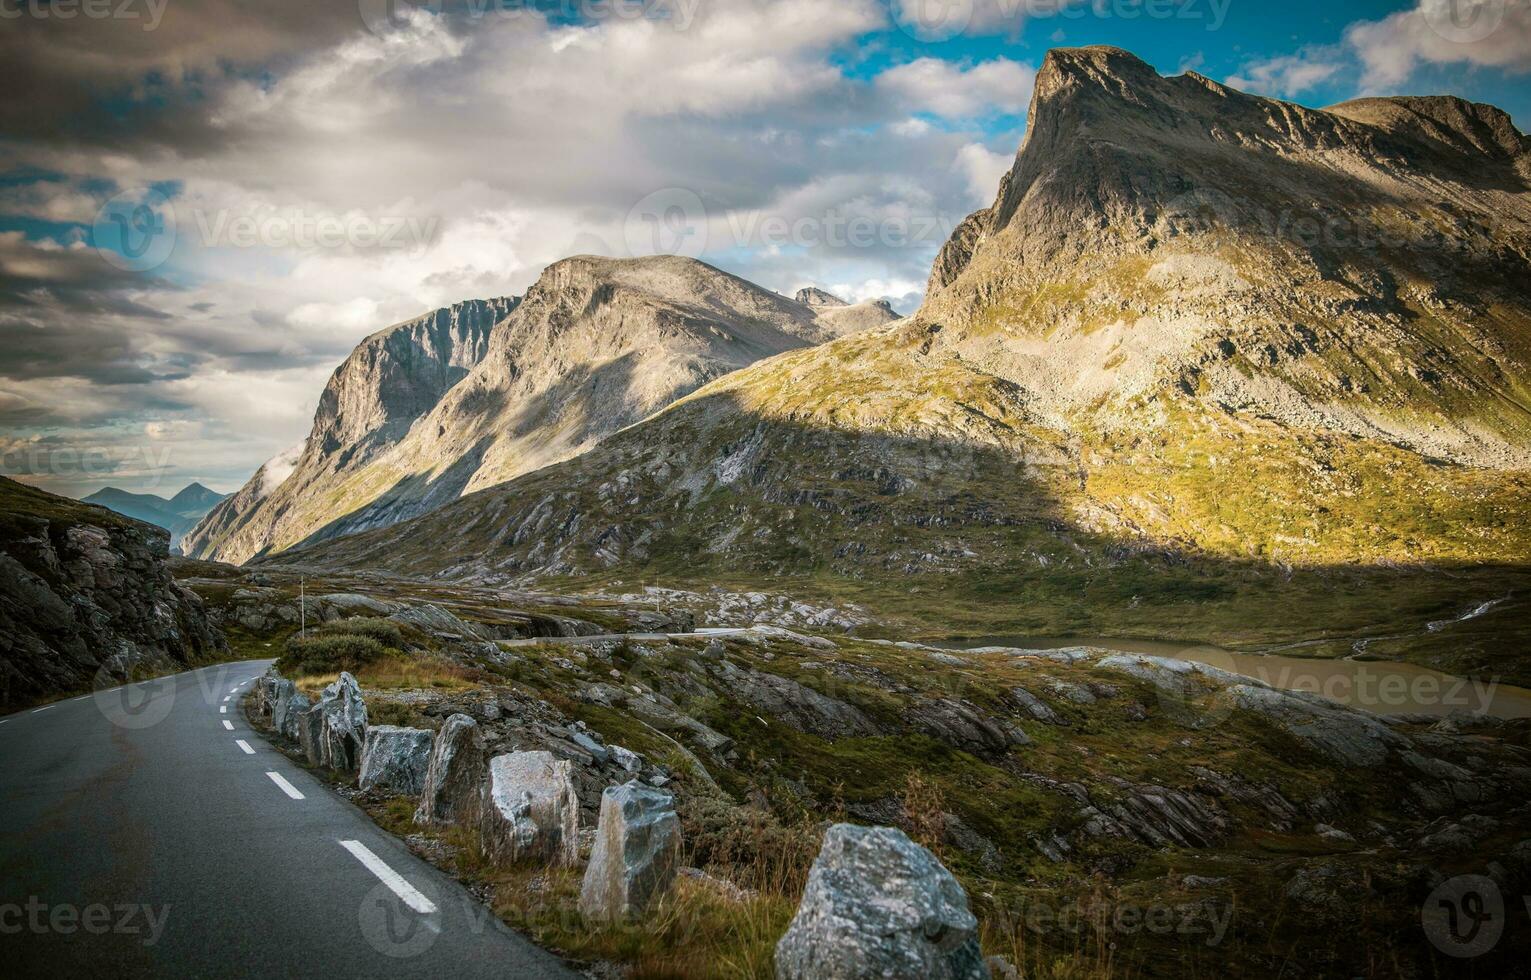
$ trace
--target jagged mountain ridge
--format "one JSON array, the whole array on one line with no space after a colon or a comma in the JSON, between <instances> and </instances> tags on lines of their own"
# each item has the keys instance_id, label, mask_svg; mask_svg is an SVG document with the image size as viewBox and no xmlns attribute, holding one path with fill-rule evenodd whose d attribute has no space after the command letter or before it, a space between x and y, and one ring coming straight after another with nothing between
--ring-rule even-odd
<instances>
[{"instance_id":1,"label":"jagged mountain ridge","mask_svg":"<svg viewBox=\"0 0 1531 980\"><path fill-rule=\"evenodd\" d=\"M382 332L365 341L337 371L321 400L313 431L292 470L275 490L260 491L272 478L265 466L241 495L199 529L196 556L240 561L314 537L329 537L405 520L480 488L577 454L718 376L765 357L897 317L884 303L816 310L694 260L664 256L627 261L580 255L551 265L521 299L496 301L500 307L464 304ZM432 368L422 383L417 364Z\"/></svg>"},{"instance_id":2,"label":"jagged mountain ridge","mask_svg":"<svg viewBox=\"0 0 1531 980\"><path fill-rule=\"evenodd\" d=\"M1038 76L1028 135L992 206L968 218L936 259L927 304L909 320L771 359L717 381L583 456L468 499L423 520L294 554L291 560L492 579L634 567L692 577L706 567L862 577L1100 561L1116 544L1286 564L1525 561L1527 554L1531 276L1531 194L1526 175L1527 143L1499 110L1450 99L1371 100L1321 111L1242 94L1194 74L1165 78L1118 48L1053 50ZM1284 216L1336 229L1313 240L1276 221Z\"/></svg>"}]
</instances>

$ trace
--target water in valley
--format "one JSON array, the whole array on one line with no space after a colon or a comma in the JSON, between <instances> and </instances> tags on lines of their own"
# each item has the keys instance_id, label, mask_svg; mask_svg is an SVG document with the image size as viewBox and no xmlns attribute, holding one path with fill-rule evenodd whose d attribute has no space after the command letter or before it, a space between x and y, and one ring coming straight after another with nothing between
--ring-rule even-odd
<instances>
[{"instance_id":1,"label":"water in valley","mask_svg":"<svg viewBox=\"0 0 1531 980\"><path fill-rule=\"evenodd\" d=\"M1425 714L1445 716L1461 712L1486 714L1501 718L1531 717L1531 691L1489 680L1459 677L1408 663L1381 661L1303 658L1276 654L1239 653L1208 645L1181 642L1092 637L1048 637L1011 635L970 638L935 643L948 649L969 649L992 646L1032 649L1087 647L1195 661L1261 681L1273 687L1317 693L1338 702L1382 714Z\"/></svg>"}]
</instances>

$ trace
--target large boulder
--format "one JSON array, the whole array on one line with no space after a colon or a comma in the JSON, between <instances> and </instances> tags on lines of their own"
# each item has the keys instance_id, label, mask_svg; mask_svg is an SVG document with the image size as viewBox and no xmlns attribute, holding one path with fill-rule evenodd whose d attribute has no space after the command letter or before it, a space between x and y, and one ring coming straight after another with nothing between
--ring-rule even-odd
<instances>
[{"instance_id":1,"label":"large boulder","mask_svg":"<svg viewBox=\"0 0 1531 980\"><path fill-rule=\"evenodd\" d=\"M812 868L799 909L776 949L777 980L871 980L875 978L923 978L927 980L987 980L990 976L977 939L977 924L962 886L932 854L895 828L837 824L830 828Z\"/></svg>"},{"instance_id":2,"label":"large boulder","mask_svg":"<svg viewBox=\"0 0 1531 980\"><path fill-rule=\"evenodd\" d=\"M297 740L308 763L314 766L326 765L323 710L321 704L314 704L299 711L294 721L297 732Z\"/></svg>"},{"instance_id":3,"label":"large boulder","mask_svg":"<svg viewBox=\"0 0 1531 980\"><path fill-rule=\"evenodd\" d=\"M498 756L490 760L488 780L484 788L483 839L486 854L498 860L511 862L532 861L570 865L577 864L579 807L572 762L557 759L548 751L527 751Z\"/></svg>"},{"instance_id":4,"label":"large boulder","mask_svg":"<svg viewBox=\"0 0 1531 980\"><path fill-rule=\"evenodd\" d=\"M289 688L286 695L275 700L272 711L272 726L284 737L293 741L300 741L300 718L311 706L310 699L304 694L297 692L295 685L288 681Z\"/></svg>"},{"instance_id":5,"label":"large boulder","mask_svg":"<svg viewBox=\"0 0 1531 980\"><path fill-rule=\"evenodd\" d=\"M417 824L450 823L474 815L479 804L486 757L486 750L481 731L473 719L462 713L449 716L435 737L422 788L420 802L414 817Z\"/></svg>"},{"instance_id":6,"label":"large boulder","mask_svg":"<svg viewBox=\"0 0 1531 980\"><path fill-rule=\"evenodd\" d=\"M581 885L580 908L585 917L601 920L620 920L642 913L651 901L663 893L675 875L680 843L680 829L671 794L634 781L605 789L603 794L594 848Z\"/></svg>"},{"instance_id":7,"label":"large boulder","mask_svg":"<svg viewBox=\"0 0 1531 980\"><path fill-rule=\"evenodd\" d=\"M358 768L367 726L367 714L365 702L358 683L349 672L342 672L337 680L325 688L316 707L321 712L323 723L322 763L332 768L349 772Z\"/></svg>"},{"instance_id":8,"label":"large boulder","mask_svg":"<svg viewBox=\"0 0 1531 980\"><path fill-rule=\"evenodd\" d=\"M433 749L433 734L427 730L386 725L367 728L361 759L359 785L362 790L381 788L412 796L420 794L423 788Z\"/></svg>"}]
</instances>

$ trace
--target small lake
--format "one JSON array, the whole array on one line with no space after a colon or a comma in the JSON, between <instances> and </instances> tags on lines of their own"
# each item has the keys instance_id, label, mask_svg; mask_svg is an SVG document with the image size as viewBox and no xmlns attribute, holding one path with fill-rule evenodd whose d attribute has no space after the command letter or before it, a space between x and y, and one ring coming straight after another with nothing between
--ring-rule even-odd
<instances>
[{"instance_id":1,"label":"small lake","mask_svg":"<svg viewBox=\"0 0 1531 980\"><path fill-rule=\"evenodd\" d=\"M1463 678L1408 663L1334 659L1312 659L1274 654L1239 653L1208 645L1179 642L1093 637L1057 637L1009 635L938 641L932 644L954 650L994 646L1044 650L1083 646L1199 662L1261 681L1276 688L1317 693L1338 702L1382 714L1426 714L1444 716L1457 712L1484 713L1501 718L1531 717L1531 690L1480 679Z\"/></svg>"}]
</instances>

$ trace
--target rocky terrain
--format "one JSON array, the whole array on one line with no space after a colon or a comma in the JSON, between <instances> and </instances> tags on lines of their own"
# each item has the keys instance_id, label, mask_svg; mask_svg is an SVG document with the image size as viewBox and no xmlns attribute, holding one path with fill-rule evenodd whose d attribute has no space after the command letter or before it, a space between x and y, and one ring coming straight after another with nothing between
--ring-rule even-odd
<instances>
[{"instance_id":1,"label":"rocky terrain","mask_svg":"<svg viewBox=\"0 0 1531 980\"><path fill-rule=\"evenodd\" d=\"M226 497L194 482L185 487L169 499L152 494L135 494L112 487L107 487L84 498L83 502L102 506L128 517L161 527L170 532L172 553L181 553L181 539Z\"/></svg>"},{"instance_id":2,"label":"rocky terrain","mask_svg":"<svg viewBox=\"0 0 1531 980\"><path fill-rule=\"evenodd\" d=\"M863 600L884 616L909 612L934 629L991 632L1097 630L1253 644L1315 639L1314 654L1352 654L1357 636L1405 633L1415 639L1367 649L1476 673L1507 669L1524 683L1528 536L1531 216L1526 140L1498 109L1447 98L1366 100L1321 111L1239 93L1193 73L1166 79L1123 50L1053 50L1040 70L1027 138L993 205L969 218L940 253L925 306L911 318L767 360L719 379L578 457L505 483L414 522L305 549L287 558L332 568L369 567L488 583L559 577L747 591L764 576L820 605ZM1453 643L1429 634L1426 625L1503 596L1510 601Z\"/></svg>"},{"instance_id":3,"label":"rocky terrain","mask_svg":"<svg viewBox=\"0 0 1531 980\"><path fill-rule=\"evenodd\" d=\"M779 296L699 262L672 256L623 261L582 255L553 264L522 298L462 303L386 330L365 340L336 372L322 396L312 432L292 461L267 465L188 537L189 556L239 562L311 541L386 525L424 513L464 495L577 454L707 382L765 357L897 318L885 303L809 305Z\"/></svg>"},{"instance_id":4,"label":"rocky terrain","mask_svg":"<svg viewBox=\"0 0 1531 980\"><path fill-rule=\"evenodd\" d=\"M227 651L222 633L208 621L201 599L173 579L168 560L168 534L164 529L124 517L106 509L70 500L0 477L0 712L7 712L37 701L97 685L112 686L132 677L179 669Z\"/></svg>"},{"instance_id":5,"label":"rocky terrain","mask_svg":"<svg viewBox=\"0 0 1531 980\"><path fill-rule=\"evenodd\" d=\"M426 598L351 592L324 630L394 637L389 652L347 674L281 663L252 705L257 721L430 860L467 880L507 921L576 960L624 964L641 975L797 976L838 949L878 963L921 962L930 976L1032 975L1066 961L1075 975L1277 974L1294 969L1337 975L1365 975L1370 950L1386 948L1390 976L1434 976L1452 964L1419 930L1419 912L1432 890L1456 874L1487 873L1508 896L1531 881L1526 795L1531 786L1525 722L1368 715L1201 665L1092 649L947 651L921 645L757 627L730 633L508 639L502 621L423 614ZM1478 968L1510 968L1524 941L1509 934ZM281 645L288 626L253 635Z\"/></svg>"}]
</instances>

